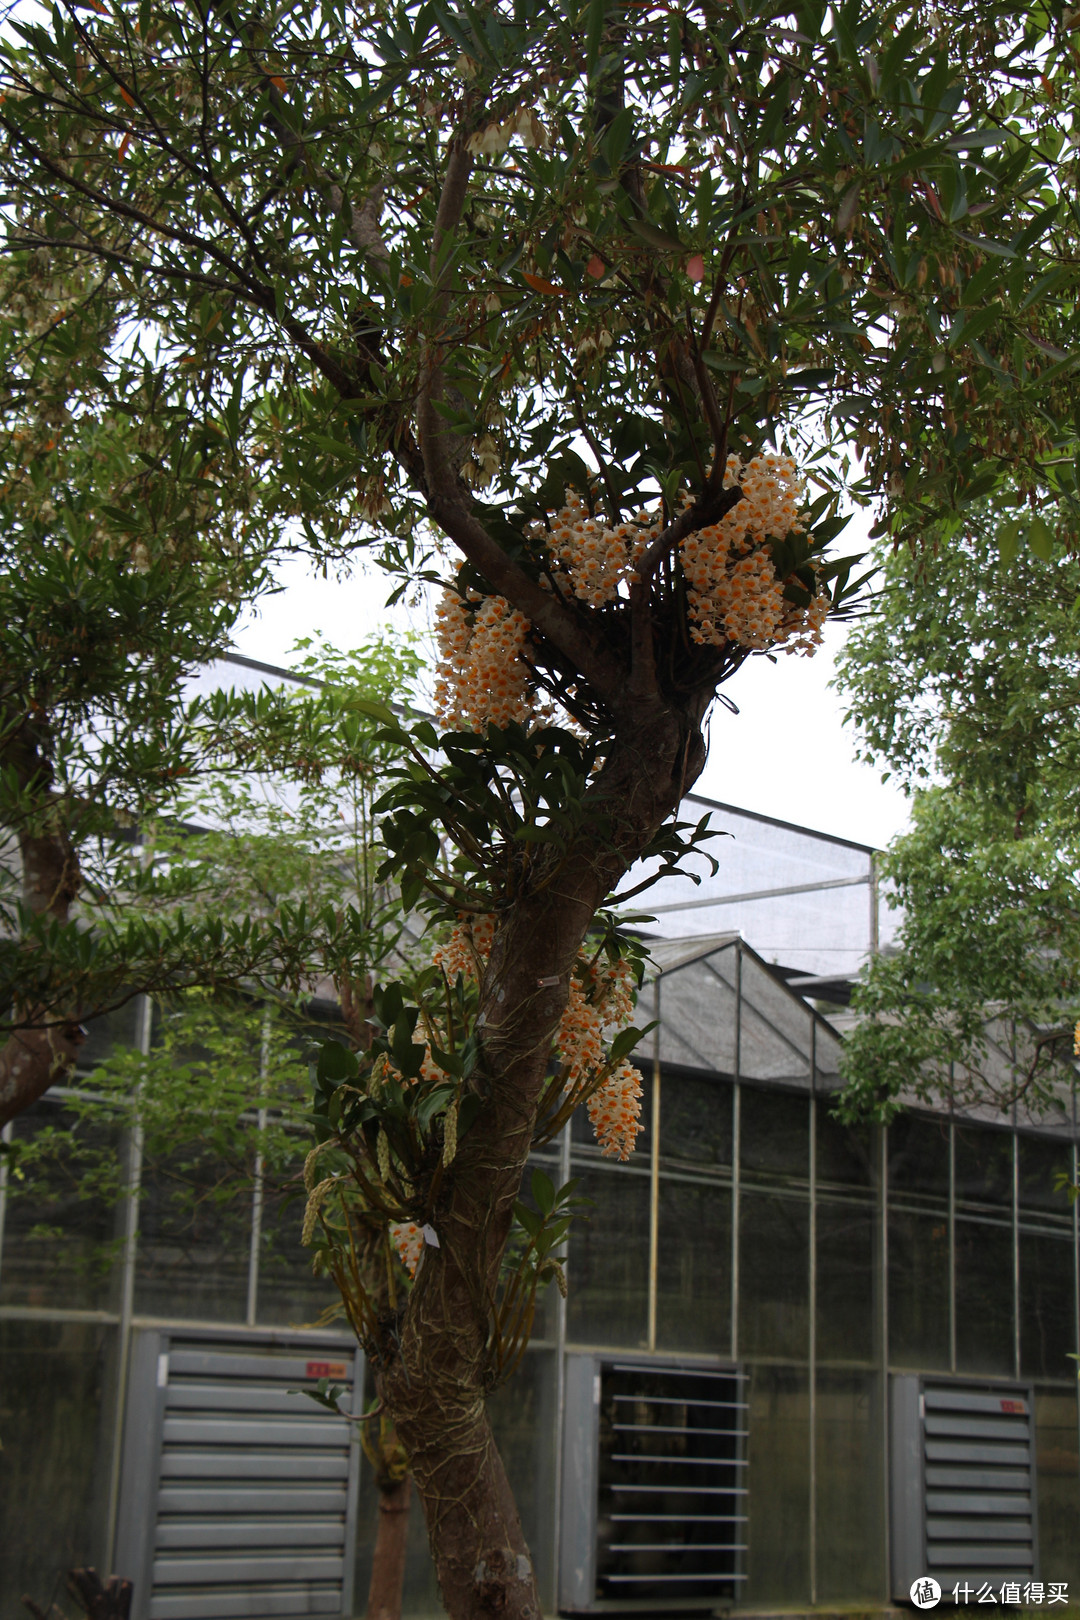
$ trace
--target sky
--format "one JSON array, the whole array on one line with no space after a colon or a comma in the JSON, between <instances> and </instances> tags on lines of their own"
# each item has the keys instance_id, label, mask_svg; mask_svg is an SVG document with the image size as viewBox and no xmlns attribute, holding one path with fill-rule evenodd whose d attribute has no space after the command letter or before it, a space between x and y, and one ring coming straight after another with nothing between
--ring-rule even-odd
<instances>
[{"instance_id":1,"label":"sky","mask_svg":"<svg viewBox=\"0 0 1080 1620\"><path fill-rule=\"evenodd\" d=\"M775 663L755 656L722 688L741 711L736 716L718 704L712 713L710 759L694 791L723 802L882 848L907 824L907 801L892 783L882 784L879 770L856 761L851 727L843 725L843 701L829 684L835 672L835 654L845 634L843 625L826 625L825 644L812 659L781 654ZM298 638L321 635L340 650L350 650L386 623L425 628L424 610L384 609L391 584L383 573L355 574L348 579L321 578L304 559L293 559L278 568L279 591L250 609L234 634L234 651L244 656L288 668L292 646Z\"/></svg>"}]
</instances>

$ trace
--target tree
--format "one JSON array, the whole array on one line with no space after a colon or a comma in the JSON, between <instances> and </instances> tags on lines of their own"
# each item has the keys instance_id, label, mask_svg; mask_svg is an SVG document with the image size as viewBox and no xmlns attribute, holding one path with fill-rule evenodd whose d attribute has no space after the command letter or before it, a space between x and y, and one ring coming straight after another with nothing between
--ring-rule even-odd
<instances>
[{"instance_id":1,"label":"tree","mask_svg":"<svg viewBox=\"0 0 1080 1620\"><path fill-rule=\"evenodd\" d=\"M862 756L897 773L912 797L912 830L896 839L881 863L891 902L904 908L899 947L873 960L852 1004L863 1017L845 1045L848 1112L893 1112L902 1093L947 1102L993 1101L1006 1111L1018 1099L1035 1112L1053 1105L1071 1052L1080 972L1080 853L1076 834L1080 732L1077 721L1080 675L1079 566L1074 556L1053 556L1038 529L1029 531L1030 546L1017 554L1015 521L977 511L956 544L915 554L905 548L882 556L883 583L871 614L855 626L841 655L839 683L861 737Z\"/></svg>"},{"instance_id":2,"label":"tree","mask_svg":"<svg viewBox=\"0 0 1080 1620\"><path fill-rule=\"evenodd\" d=\"M349 655L307 642L299 643L301 686L251 695L217 694L200 709L191 757L233 762L173 794L170 818L142 827L138 887L117 899L126 919L161 933L163 919L182 914L195 948L216 916L233 916L242 935L256 933L283 907L313 920L304 937L312 955L296 967L294 994L258 995L258 981L207 987L192 973L159 987L155 1042L150 1052L118 1049L70 1096L66 1120L15 1138L9 1149L13 1195L35 1198L52 1172L90 1205L114 1205L131 1196L128 1162L114 1148L117 1130L139 1130L142 1187L154 1180L174 1229L181 1233L205 1218L247 1231L255 1193L261 1210L292 1204L294 1215L307 1148L307 1063L319 1023L311 994L337 1000L338 1015L323 1021L323 1034L341 1034L362 1051L370 1039L374 975L407 967L417 948L395 894L377 882L378 826L373 808L395 755L354 701L408 703L421 662L412 647L377 638ZM363 1425L361 1436L376 1473L380 1505L368 1609L371 1620L400 1617L410 1482L404 1453L385 1417ZM62 1261L63 1233L48 1229L33 1233L52 1266ZM268 1216L262 1236L264 1266L269 1238L288 1247L287 1220L272 1235ZM117 1258L115 1241L83 1259L107 1268ZM324 1321L342 1313L325 1284Z\"/></svg>"},{"instance_id":3,"label":"tree","mask_svg":"<svg viewBox=\"0 0 1080 1620\"><path fill-rule=\"evenodd\" d=\"M1026 497L1073 499L1073 38L1055 13L894 5L686 6L402 3L263 8L102 4L21 22L3 76L13 247L85 266L95 285L115 290L201 421L267 460L316 557L370 543L403 580L432 575L430 541L456 555L443 617L447 735L386 727L416 754L388 803L388 840L407 900L463 915L454 959L413 997L387 986L376 1010L385 1028L365 1059L323 1064L325 1130L352 1167L355 1218L381 1243L397 1210L432 1228L412 1290L364 1316L365 1346L413 1466L446 1605L454 1616L538 1614L533 1568L483 1410L498 1368L501 1261L530 1144L544 1117L615 1078L611 1053L549 1073L550 1050L570 1011L594 1028L616 976L584 942L599 910L643 853L677 856L685 838L670 822L705 761L704 720L718 688L754 652L813 646L824 616L849 600L852 559L826 561L851 445L865 458L851 488L894 534L920 534L1011 476ZM800 474L822 487L808 505Z\"/></svg>"},{"instance_id":4,"label":"tree","mask_svg":"<svg viewBox=\"0 0 1080 1620\"><path fill-rule=\"evenodd\" d=\"M346 755L366 725L347 722L348 693L292 707L273 695L188 700L183 679L228 647L239 612L269 586L267 559L287 547L276 486L251 455L194 415L161 372L139 357L121 355L107 378L101 358L123 341L123 307L105 291L91 297L84 270L57 265L48 254L19 252L5 268L0 368L4 426L0 449L0 822L6 835L0 856L0 1006L6 1043L0 1051L0 1124L15 1116L76 1063L85 1021L138 995L201 985L224 992L256 979L269 987L298 987L324 921L295 907L248 909L243 923L181 903L176 852L168 875L148 861L147 831L156 816L182 812L183 791L204 778L251 762L258 748L303 775L304 747L325 763L328 734ZM385 695L403 669L362 670L370 692ZM232 416L240 425L255 407L238 399Z\"/></svg>"},{"instance_id":5,"label":"tree","mask_svg":"<svg viewBox=\"0 0 1080 1620\"><path fill-rule=\"evenodd\" d=\"M50 263L47 255L19 253L4 270L0 353L4 428L0 448L0 820L5 832L0 868L0 999L6 1043L0 1051L0 1122L6 1122L67 1072L80 1051L83 1019L166 982L229 984L268 965L278 952L271 930L243 940L219 923L196 933L156 928L116 908L132 866L134 829L175 797L176 785L201 766L181 683L186 674L225 648L240 608L263 587L273 524L252 470L207 436L145 367L123 369L123 399L98 369L122 319L113 301L90 297L85 276ZM245 520L263 530L254 542L242 538Z\"/></svg>"}]
</instances>

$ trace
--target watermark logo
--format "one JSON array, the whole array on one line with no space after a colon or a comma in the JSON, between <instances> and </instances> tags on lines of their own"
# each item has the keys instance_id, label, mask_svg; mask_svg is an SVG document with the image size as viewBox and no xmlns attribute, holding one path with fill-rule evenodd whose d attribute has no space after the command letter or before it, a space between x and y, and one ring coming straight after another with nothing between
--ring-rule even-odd
<instances>
[{"instance_id":1,"label":"watermark logo","mask_svg":"<svg viewBox=\"0 0 1080 1620\"><path fill-rule=\"evenodd\" d=\"M912 1583L910 1589L910 1597L913 1604L918 1608L922 1610L933 1608L940 1602L942 1593L939 1583L933 1578L929 1576L922 1576Z\"/></svg>"},{"instance_id":2,"label":"watermark logo","mask_svg":"<svg viewBox=\"0 0 1080 1620\"><path fill-rule=\"evenodd\" d=\"M1068 1605L1068 1582L1050 1582L1005 1580L997 1590L987 1580L978 1585L965 1580L954 1585L952 1595L955 1605L972 1603L1030 1607L1037 1606ZM917 1582L911 1587L912 1600L918 1603L915 1593Z\"/></svg>"}]
</instances>

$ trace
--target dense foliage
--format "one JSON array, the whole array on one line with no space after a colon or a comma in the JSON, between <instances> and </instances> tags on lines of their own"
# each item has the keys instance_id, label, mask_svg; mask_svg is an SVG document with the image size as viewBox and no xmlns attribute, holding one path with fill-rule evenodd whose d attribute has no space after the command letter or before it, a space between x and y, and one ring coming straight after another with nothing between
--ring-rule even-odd
<instances>
[{"instance_id":1,"label":"dense foliage","mask_svg":"<svg viewBox=\"0 0 1080 1620\"><path fill-rule=\"evenodd\" d=\"M499 1365L499 1277L523 1169L554 1102L549 1057L558 1040L570 1097L580 1098L560 1033L578 998L595 1024L604 997L589 977L589 929L636 860L702 839L671 822L705 760L704 719L720 685L752 654L814 647L823 619L849 602L853 558L829 559L844 485L896 536L954 535L969 504L1006 482L1028 501L1075 502L1075 40L1059 10L904 4L549 4L547 0L239 5L94 0L14 19L0 70L12 259L80 280L79 310L111 309L118 324L96 367L110 409L143 375L139 420L173 446L190 431L249 476L272 523L286 518L316 558L372 546L403 590L417 573L444 584L445 728L394 736L413 751L387 802L388 874L447 923L491 919L473 977L446 972L438 1027L424 1000L386 986L379 1040L347 1073L326 1074L326 1128L356 1165L368 1228L387 1246L391 1216L415 1209L432 1229L410 1293L357 1315L368 1355L415 1472L447 1605L453 1615L538 1613L536 1583L482 1401ZM43 352L64 341L68 308L36 335ZM130 521L132 567L151 526L141 507ZM387 1061L413 1086L386 1089Z\"/></svg>"},{"instance_id":2,"label":"dense foliage","mask_svg":"<svg viewBox=\"0 0 1080 1620\"><path fill-rule=\"evenodd\" d=\"M897 774L912 794L912 826L886 853L882 865L891 902L904 908L899 948L874 960L853 1004L865 1017L846 1042L847 1103L853 1111L892 1109L901 1094L936 1099L995 1100L1005 1109L1018 1097L1035 1110L1052 1103L1071 1046L1080 977L1080 848L1077 841L1077 799L1080 764L1080 567L1075 559L1012 552L1010 521L984 510L951 546L915 553L902 549L883 557L883 583L872 614L853 629L840 659L840 680L864 757Z\"/></svg>"}]
</instances>

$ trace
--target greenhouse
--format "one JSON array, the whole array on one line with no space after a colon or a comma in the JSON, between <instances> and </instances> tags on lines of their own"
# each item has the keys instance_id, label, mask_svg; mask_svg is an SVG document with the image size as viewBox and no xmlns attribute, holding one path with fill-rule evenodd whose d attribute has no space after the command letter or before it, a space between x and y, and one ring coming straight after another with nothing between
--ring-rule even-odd
<instances>
[{"instance_id":1,"label":"greenhouse","mask_svg":"<svg viewBox=\"0 0 1080 1620\"><path fill-rule=\"evenodd\" d=\"M726 923L722 930L656 939L636 1021L658 1023L639 1050L646 1127L629 1164L602 1158L583 1117L535 1162L592 1201L572 1230L566 1301L549 1288L524 1362L491 1406L550 1614L885 1607L927 1569L941 1581L1080 1583L1077 1210L1054 1180L1078 1175L1075 1093L1047 1120L906 1112L887 1128L843 1127L832 1114L838 1079L837 986L877 944L872 851L718 806L717 825L739 830L723 875L698 890L665 888L653 928ZM364 1360L348 1335L310 1326L329 1299L296 1241L299 1216L259 1188L247 1208L180 1221L164 1174L141 1167L137 1142L117 1140L133 1195L95 1220L61 1178L31 1199L0 1189L0 1525L0 1604L12 1614L25 1592L47 1607L66 1568L89 1562L135 1580L134 1620L361 1613L374 1538L374 1484L349 1426L303 1397L321 1376L356 1389ZM416 1506L404 1604L410 1617L440 1612ZM148 1008L137 1002L94 1042L149 1040ZM71 1104L61 1090L15 1124L16 1135L47 1129ZM117 1263L106 1273L81 1262L112 1240ZM816 910L820 947L805 933Z\"/></svg>"}]
</instances>

